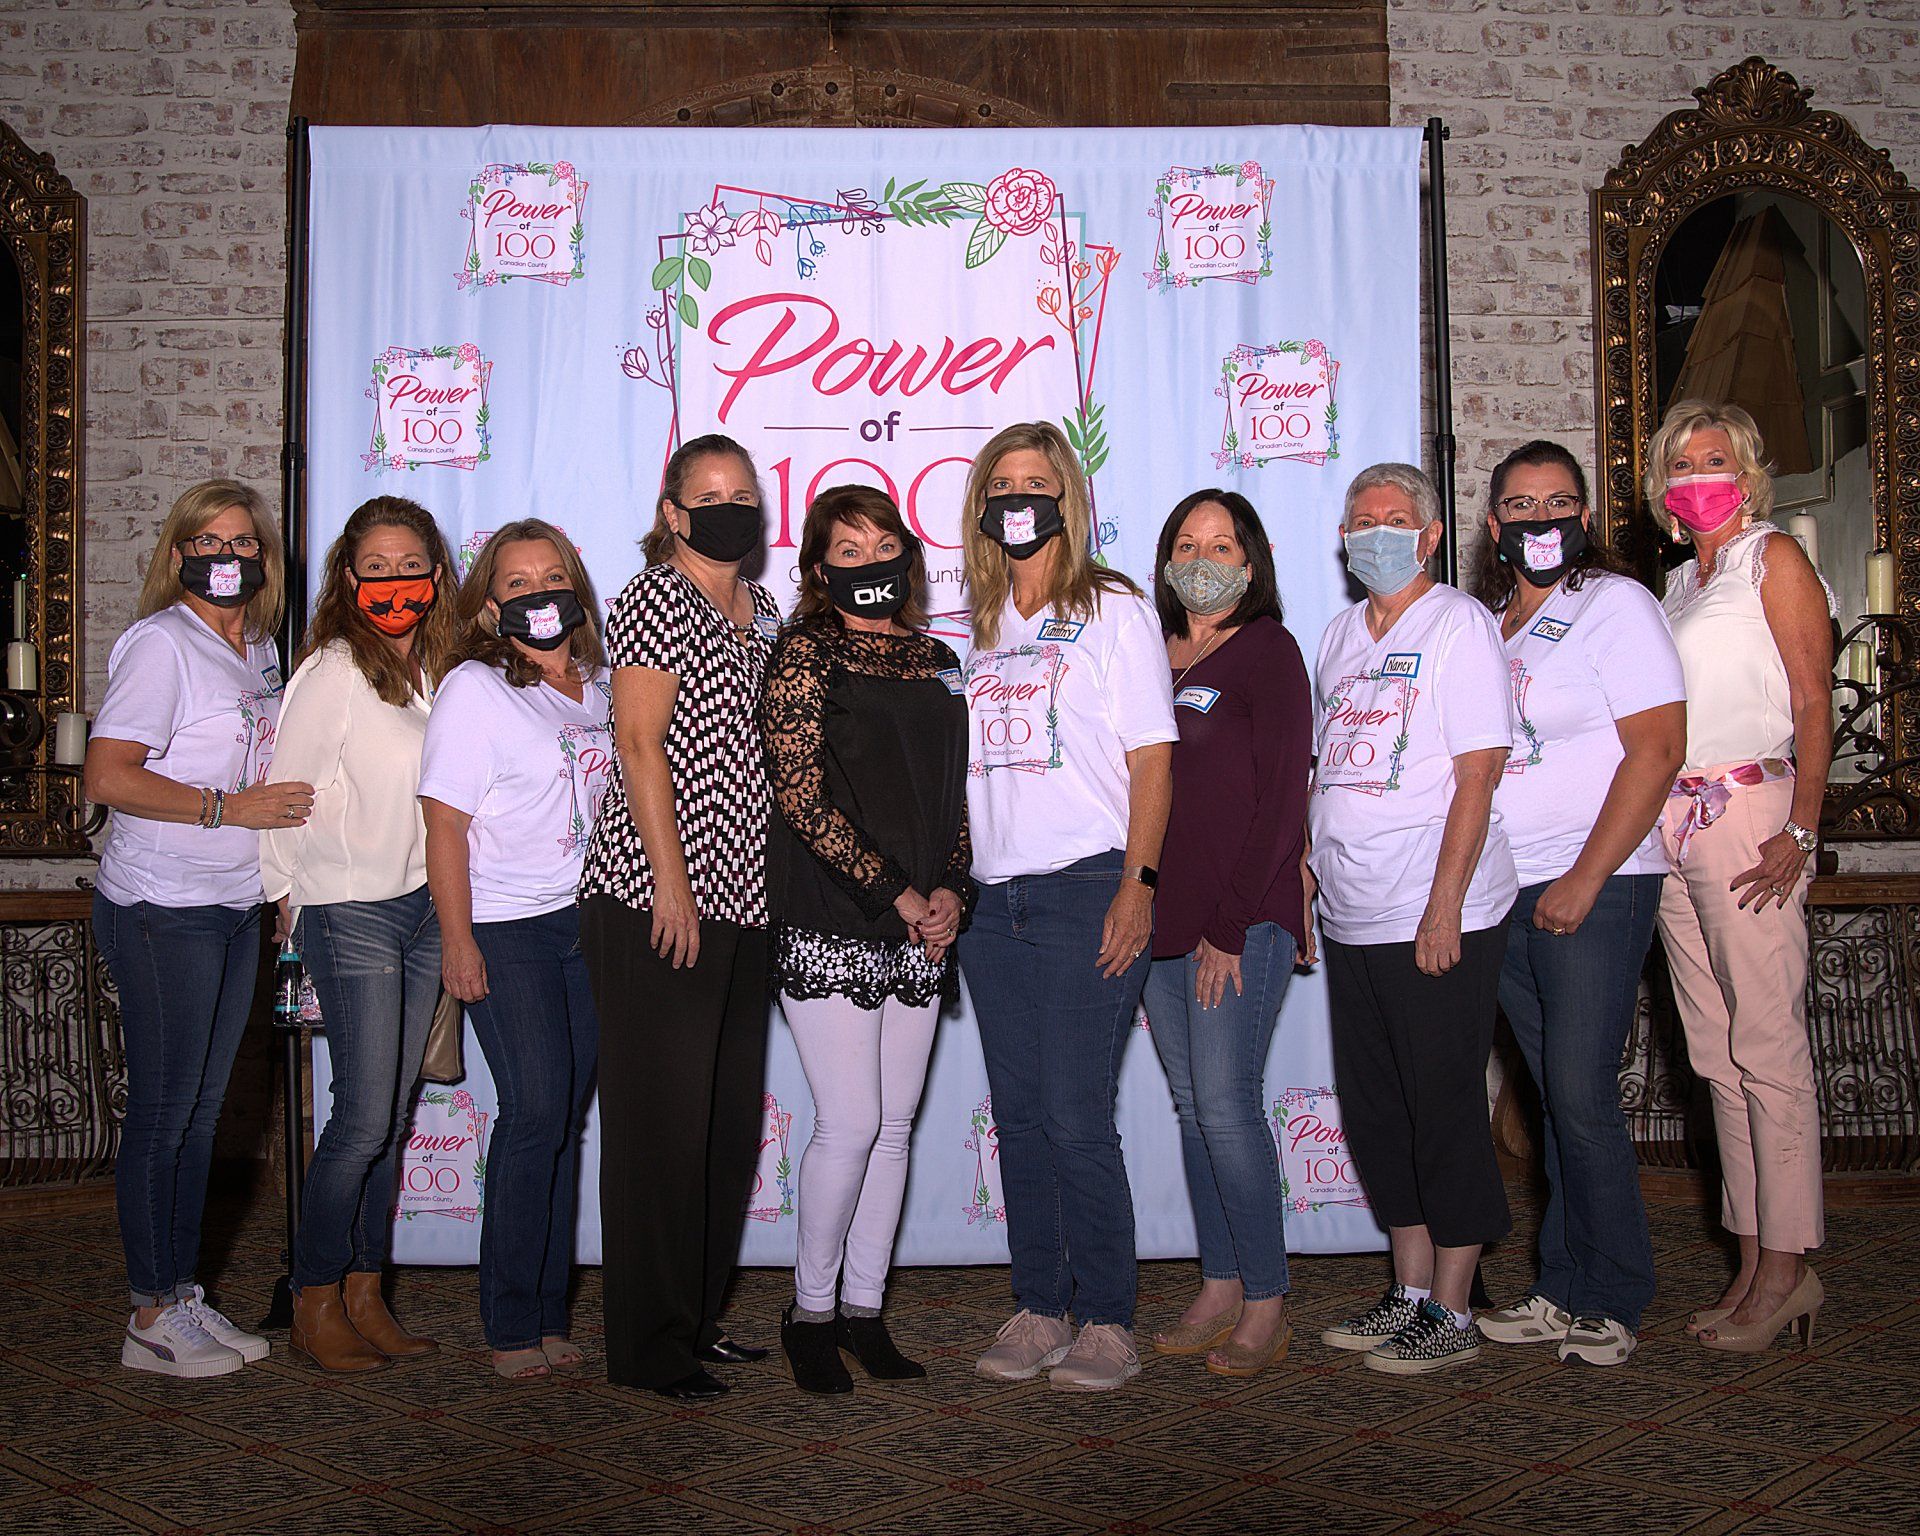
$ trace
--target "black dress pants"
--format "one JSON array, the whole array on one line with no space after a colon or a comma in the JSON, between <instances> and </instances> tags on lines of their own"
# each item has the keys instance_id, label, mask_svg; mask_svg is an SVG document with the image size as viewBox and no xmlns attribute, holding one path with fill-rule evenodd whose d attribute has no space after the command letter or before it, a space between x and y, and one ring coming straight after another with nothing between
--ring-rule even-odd
<instances>
[{"instance_id":1,"label":"black dress pants","mask_svg":"<svg viewBox=\"0 0 1920 1536\"><path fill-rule=\"evenodd\" d=\"M582 905L582 939L601 1027L599 1074L605 1343L610 1382L644 1388L661 1387L700 1368L694 1351L720 1337L717 1321L733 1271L758 1152L769 1010L767 930L703 919L697 963L677 970L650 945L651 913L596 894Z\"/></svg>"}]
</instances>

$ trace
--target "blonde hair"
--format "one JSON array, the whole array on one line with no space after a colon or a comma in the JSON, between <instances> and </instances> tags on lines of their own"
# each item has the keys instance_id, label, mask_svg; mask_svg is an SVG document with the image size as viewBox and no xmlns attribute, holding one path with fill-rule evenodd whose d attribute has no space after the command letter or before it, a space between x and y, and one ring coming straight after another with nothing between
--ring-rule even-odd
<instances>
[{"instance_id":1,"label":"blonde hair","mask_svg":"<svg viewBox=\"0 0 1920 1536\"><path fill-rule=\"evenodd\" d=\"M1045 604L1055 615L1092 619L1104 592L1140 593L1126 575L1096 563L1092 553L1092 508L1088 486L1077 457L1061 430L1048 421L1010 425L990 439L973 461L966 484L960 521L966 582L971 606L973 645L986 650L997 644L999 623L1011 586L1011 557L980 529L992 473L1001 458L1014 451L1033 450L1043 454L1062 487L1059 503L1064 527L1059 537Z\"/></svg>"},{"instance_id":2,"label":"blonde hair","mask_svg":"<svg viewBox=\"0 0 1920 1536\"><path fill-rule=\"evenodd\" d=\"M455 652L448 670L466 660L478 660L503 671L511 686L526 688L542 681L541 667L498 633L497 622L486 609L501 550L515 542L546 542L551 546L572 590L586 612L588 620L568 636L568 649L573 675L582 681L607 664L597 621L599 604L590 578L575 547L560 529L539 518L525 518L508 523L492 534L479 553L458 592L456 606L458 629Z\"/></svg>"},{"instance_id":3,"label":"blonde hair","mask_svg":"<svg viewBox=\"0 0 1920 1536\"><path fill-rule=\"evenodd\" d=\"M1667 466L1699 430L1718 430L1726 434L1737 471L1744 477L1747 500L1740 515L1752 521L1770 518L1774 499L1771 465L1767 463L1761 433L1752 416L1740 406L1689 399L1673 403L1648 445L1643 471L1643 486L1650 516L1675 541L1690 541L1685 530L1665 508L1664 497L1669 481Z\"/></svg>"},{"instance_id":4,"label":"blonde hair","mask_svg":"<svg viewBox=\"0 0 1920 1536\"><path fill-rule=\"evenodd\" d=\"M146 618L179 602L186 595L169 556L176 545L203 532L209 524L232 506L246 510L260 541L265 583L245 605L245 633L250 641L273 639L284 611L285 593L284 563L280 534L259 491L232 479L210 479L191 486L177 497L161 527L155 551L148 564L138 601L137 617Z\"/></svg>"}]
</instances>

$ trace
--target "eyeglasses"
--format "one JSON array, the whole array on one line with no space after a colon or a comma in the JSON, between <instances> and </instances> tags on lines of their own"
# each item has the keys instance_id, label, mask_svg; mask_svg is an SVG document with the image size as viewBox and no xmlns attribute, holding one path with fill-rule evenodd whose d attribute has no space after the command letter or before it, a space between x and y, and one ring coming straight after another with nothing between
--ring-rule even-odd
<instances>
[{"instance_id":1,"label":"eyeglasses","mask_svg":"<svg viewBox=\"0 0 1920 1536\"><path fill-rule=\"evenodd\" d=\"M262 550L262 541L254 535L242 535L227 540L208 532L179 541L179 547L193 554L210 557L232 555L244 558L257 558Z\"/></svg>"},{"instance_id":2,"label":"eyeglasses","mask_svg":"<svg viewBox=\"0 0 1920 1536\"><path fill-rule=\"evenodd\" d=\"M1579 496L1569 493L1558 493L1543 500L1527 495L1504 498L1496 504L1497 510L1507 517L1527 518L1532 516L1543 507L1555 518L1567 516L1578 510L1584 504Z\"/></svg>"}]
</instances>

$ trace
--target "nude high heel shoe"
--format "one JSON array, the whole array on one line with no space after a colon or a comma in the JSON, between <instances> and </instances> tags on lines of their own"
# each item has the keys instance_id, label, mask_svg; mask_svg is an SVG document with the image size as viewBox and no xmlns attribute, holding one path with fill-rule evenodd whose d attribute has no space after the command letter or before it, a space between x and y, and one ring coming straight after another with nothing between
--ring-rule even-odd
<instances>
[{"instance_id":1,"label":"nude high heel shoe","mask_svg":"<svg viewBox=\"0 0 1920 1536\"><path fill-rule=\"evenodd\" d=\"M1803 1349L1810 1347L1815 1317L1824 1301L1824 1289L1816 1273L1809 1267L1798 1284L1772 1316L1757 1323L1738 1325L1724 1320L1710 1325L1711 1337L1701 1334L1697 1341L1704 1347L1715 1351L1755 1354L1768 1352L1782 1327L1795 1326Z\"/></svg>"}]
</instances>

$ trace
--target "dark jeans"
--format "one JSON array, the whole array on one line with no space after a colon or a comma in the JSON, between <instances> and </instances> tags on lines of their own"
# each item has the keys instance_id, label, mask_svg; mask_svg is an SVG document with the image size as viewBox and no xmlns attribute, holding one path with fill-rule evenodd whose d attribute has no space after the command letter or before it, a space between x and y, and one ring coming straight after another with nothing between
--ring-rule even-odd
<instances>
[{"instance_id":1,"label":"dark jeans","mask_svg":"<svg viewBox=\"0 0 1920 1536\"><path fill-rule=\"evenodd\" d=\"M96 942L118 992L127 1081L124 1121L115 1177L118 1215L133 1306L166 1306L195 1285L206 1190L217 1124L232 1065L252 1006L262 958L259 908L208 906L169 908L145 902L123 907L96 893L92 916Z\"/></svg>"},{"instance_id":2,"label":"dark jeans","mask_svg":"<svg viewBox=\"0 0 1920 1536\"><path fill-rule=\"evenodd\" d=\"M1576 1315L1598 1314L1636 1329L1655 1289L1653 1258L1635 1156L1620 1103L1618 1071L1636 1009L1639 978L1651 939L1664 876L1619 874L1606 880L1590 913L1573 933L1557 937L1535 926L1531 917L1545 884L1522 888L1509 921L1499 1000L1543 1100L1543 1159L1549 1188L1539 1236L1539 1271L1532 1290Z\"/></svg>"},{"instance_id":3,"label":"dark jeans","mask_svg":"<svg viewBox=\"0 0 1920 1536\"><path fill-rule=\"evenodd\" d=\"M1118 1073L1149 966L1147 950L1118 978L1106 979L1095 964L1104 917L1116 891L1123 855L1116 851L1083 859L1059 872L983 885L970 930L959 940L960 963L976 1013L996 1122L1016 1306L1044 1316L1132 1327L1137 1287L1133 1203L1114 1113Z\"/></svg>"},{"instance_id":4,"label":"dark jeans","mask_svg":"<svg viewBox=\"0 0 1920 1536\"><path fill-rule=\"evenodd\" d=\"M1262 1105L1267 1054L1296 957L1295 937L1275 923L1261 923L1249 929L1241 958L1242 993L1228 980L1219 1006L1203 1010L1196 998L1197 963L1192 955L1154 961L1143 993L1151 1034L1167 1076L1181 1130L1184 1167L1204 1279L1240 1279L1246 1301L1266 1300L1288 1290L1282 1189L1276 1145Z\"/></svg>"},{"instance_id":5,"label":"dark jeans","mask_svg":"<svg viewBox=\"0 0 1920 1536\"><path fill-rule=\"evenodd\" d=\"M711 920L701 921L697 963L677 970L650 945L651 913L596 894L582 903L582 938L603 1033L600 1054L604 1324L609 1381L638 1388L664 1386L700 1368L694 1350L720 1338L717 1320L733 1273L759 1149L769 1012L767 930Z\"/></svg>"},{"instance_id":6,"label":"dark jeans","mask_svg":"<svg viewBox=\"0 0 1920 1536\"><path fill-rule=\"evenodd\" d=\"M294 1287L337 1284L350 1272L378 1272L388 1259L403 1142L407 1136L428 1034L439 993L441 954L440 928L425 885L410 893L384 901L310 905L301 911L294 938L318 996L332 1069L332 1107L308 1170L292 1265Z\"/></svg>"},{"instance_id":7,"label":"dark jeans","mask_svg":"<svg viewBox=\"0 0 1920 1536\"><path fill-rule=\"evenodd\" d=\"M537 1347L541 1338L567 1335L566 1301L576 1224L580 1139L591 1094L598 1044L598 1023L581 946L578 909L571 905L555 912L517 920L474 924L473 934L485 961L488 993L468 1010L498 1092L499 1114L488 1148L479 1274L481 1321L489 1346L501 1351Z\"/></svg>"}]
</instances>

